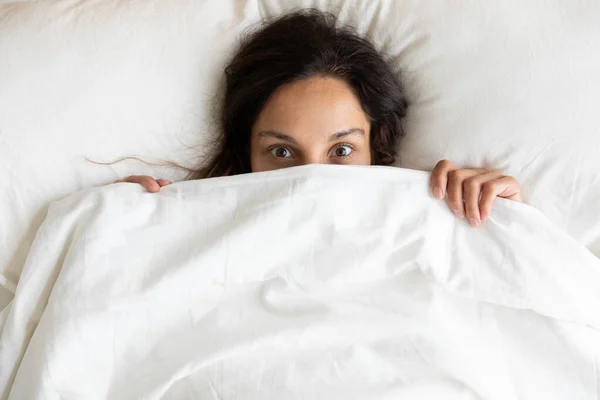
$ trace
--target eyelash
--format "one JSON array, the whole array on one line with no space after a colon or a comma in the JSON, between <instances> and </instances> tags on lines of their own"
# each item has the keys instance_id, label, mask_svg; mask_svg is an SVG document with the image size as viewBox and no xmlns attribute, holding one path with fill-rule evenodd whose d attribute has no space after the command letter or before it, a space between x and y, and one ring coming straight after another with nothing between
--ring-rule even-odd
<instances>
[{"instance_id":1,"label":"eyelash","mask_svg":"<svg viewBox=\"0 0 600 400\"><path fill-rule=\"evenodd\" d=\"M330 150L330 154L334 154L335 158L348 159L352 157L355 151L355 147L349 143L339 143ZM276 157L280 159L294 158L294 151L290 148L286 146L282 145L274 145L269 147L268 147L267 151L271 154L273 153L273 150L280 148L286 149L290 154L291 152L291 157ZM341 156L336 156L334 153L338 147L348 147L352 150L349 155Z\"/></svg>"},{"instance_id":2,"label":"eyelash","mask_svg":"<svg viewBox=\"0 0 600 400\"><path fill-rule=\"evenodd\" d=\"M334 155L334 157L338 158L339 159L350 159L353 155L355 151L355 147L352 145L348 143L340 143L331 149L330 153ZM340 147L349 147L351 150L349 154L344 156L339 156L335 155L335 151Z\"/></svg>"},{"instance_id":3,"label":"eyelash","mask_svg":"<svg viewBox=\"0 0 600 400\"><path fill-rule=\"evenodd\" d=\"M274 145L267 148L268 153L272 154L274 156L279 159L283 159L292 158L294 157L294 151L290 148L286 146L280 145ZM293 157L278 157L273 154L273 150L278 149L278 148L282 148L287 150L291 155Z\"/></svg>"}]
</instances>

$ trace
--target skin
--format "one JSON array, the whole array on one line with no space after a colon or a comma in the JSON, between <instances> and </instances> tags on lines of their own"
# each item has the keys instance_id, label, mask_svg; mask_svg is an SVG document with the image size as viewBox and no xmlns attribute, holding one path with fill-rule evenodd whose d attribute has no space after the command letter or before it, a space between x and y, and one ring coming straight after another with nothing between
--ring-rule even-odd
<instances>
[{"instance_id":1,"label":"skin","mask_svg":"<svg viewBox=\"0 0 600 400\"><path fill-rule=\"evenodd\" d=\"M275 91L259 115L252 129L251 142L251 172L259 172L309 164L371 165L370 138L370 124L355 94L345 82L330 77L315 77L286 84ZM457 218L466 219L472 227L477 227L490 216L492 205L496 197L521 201L519 183L512 177L484 169L460 169L447 160L439 161L431 174L430 187L435 199L445 199ZM128 182L140 184L149 192L159 192L161 187L171 184L171 181L144 176L131 176L115 182Z\"/></svg>"},{"instance_id":2,"label":"skin","mask_svg":"<svg viewBox=\"0 0 600 400\"><path fill-rule=\"evenodd\" d=\"M259 115L252 129L251 144L251 167L253 172L258 172L314 163L323 164L371 165L370 136L370 123L362 109L358 99L346 83L332 78L319 77L294 82L283 86L275 91Z\"/></svg>"}]
</instances>

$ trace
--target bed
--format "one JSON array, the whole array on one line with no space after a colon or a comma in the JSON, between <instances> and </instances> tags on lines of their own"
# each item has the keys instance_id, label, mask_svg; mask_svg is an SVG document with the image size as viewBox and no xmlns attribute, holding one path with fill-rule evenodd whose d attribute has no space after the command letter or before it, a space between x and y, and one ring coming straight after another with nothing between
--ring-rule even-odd
<instances>
[{"instance_id":1,"label":"bed","mask_svg":"<svg viewBox=\"0 0 600 400\"><path fill-rule=\"evenodd\" d=\"M600 120L600 41L600 2L498 2L285 0L158 0L2 1L0 6L0 182L0 392L3 398L382 398L596 399L600 397ZM217 129L215 114L223 67L240 35L261 21L297 7L316 7L333 13L367 37L394 62L410 101L405 140L400 143L398 168L349 168L310 166L255 175L176 183L155 195L129 184L107 185L127 175L144 174L181 181L186 173L163 162L173 161L193 168ZM497 200L492 218L476 231L452 217L446 206L428 195L427 172L443 157L462 167L484 166L516 177L522 184L525 204ZM134 155L151 163L128 160L107 166L95 164Z\"/></svg>"}]
</instances>

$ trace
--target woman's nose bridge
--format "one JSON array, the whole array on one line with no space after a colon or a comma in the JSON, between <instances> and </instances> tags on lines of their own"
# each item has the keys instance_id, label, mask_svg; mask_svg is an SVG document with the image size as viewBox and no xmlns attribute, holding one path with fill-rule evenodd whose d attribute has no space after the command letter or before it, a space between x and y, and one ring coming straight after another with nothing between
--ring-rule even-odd
<instances>
[{"instance_id":1,"label":"woman's nose bridge","mask_svg":"<svg viewBox=\"0 0 600 400\"><path fill-rule=\"evenodd\" d=\"M321 143L317 140L312 140L305 143L300 146L301 152L300 151L302 165L309 164L327 164L329 160L327 148L328 144L326 143Z\"/></svg>"},{"instance_id":2,"label":"woman's nose bridge","mask_svg":"<svg viewBox=\"0 0 600 400\"><path fill-rule=\"evenodd\" d=\"M317 153L313 154L307 154L302 161L303 161L303 164L326 164L327 160L323 158L324 157L320 154Z\"/></svg>"}]
</instances>

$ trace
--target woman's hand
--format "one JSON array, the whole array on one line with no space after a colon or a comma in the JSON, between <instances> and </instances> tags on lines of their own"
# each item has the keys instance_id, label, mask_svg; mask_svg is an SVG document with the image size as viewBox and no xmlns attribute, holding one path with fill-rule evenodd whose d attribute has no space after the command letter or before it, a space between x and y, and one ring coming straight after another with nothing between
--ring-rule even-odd
<instances>
[{"instance_id":1,"label":"woman's hand","mask_svg":"<svg viewBox=\"0 0 600 400\"><path fill-rule=\"evenodd\" d=\"M122 182L136 183L142 185L147 191L152 193L159 192L161 187L171 184L173 183L169 180L161 179L155 179L149 176L130 176L122 180L118 180L113 183L124 183Z\"/></svg>"},{"instance_id":2,"label":"woman's hand","mask_svg":"<svg viewBox=\"0 0 600 400\"><path fill-rule=\"evenodd\" d=\"M439 161L431 174L430 187L435 198L440 199L447 198L448 205L457 217L461 219L466 216L471 226L475 228L489 217L493 203L496 197L504 198L521 202L520 185L513 177L503 175L496 171L491 171L483 169L458 169L448 160Z\"/></svg>"}]
</instances>

